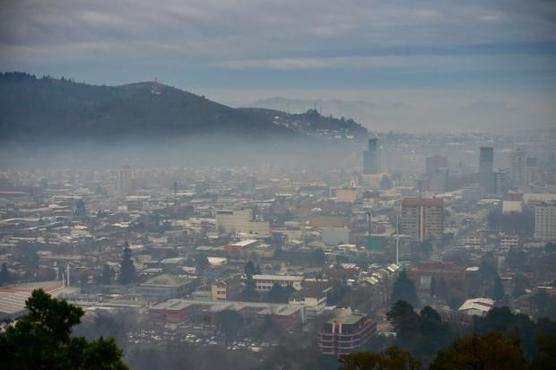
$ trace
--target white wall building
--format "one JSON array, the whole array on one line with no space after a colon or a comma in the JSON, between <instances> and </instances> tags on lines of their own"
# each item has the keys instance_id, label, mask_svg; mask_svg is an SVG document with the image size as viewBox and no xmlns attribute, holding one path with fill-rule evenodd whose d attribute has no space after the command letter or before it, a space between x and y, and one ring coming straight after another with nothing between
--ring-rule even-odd
<instances>
[{"instance_id":1,"label":"white wall building","mask_svg":"<svg viewBox=\"0 0 556 370\"><path fill-rule=\"evenodd\" d=\"M268 221L258 221L254 219L253 209L244 209L242 210L220 210L216 212L216 222L217 230L229 233L233 232L266 235L270 234L270 226Z\"/></svg>"},{"instance_id":2,"label":"white wall building","mask_svg":"<svg viewBox=\"0 0 556 370\"><path fill-rule=\"evenodd\" d=\"M253 279L256 285L256 290L260 292L266 292L271 290L275 283L283 287L287 287L290 286L297 290L301 290L301 284L304 278L303 276L283 275L271 275L262 274L258 275L253 275Z\"/></svg>"},{"instance_id":3,"label":"white wall building","mask_svg":"<svg viewBox=\"0 0 556 370\"><path fill-rule=\"evenodd\" d=\"M543 241L556 241L556 202L552 203L548 203L541 205L535 206L535 227L534 238Z\"/></svg>"}]
</instances>

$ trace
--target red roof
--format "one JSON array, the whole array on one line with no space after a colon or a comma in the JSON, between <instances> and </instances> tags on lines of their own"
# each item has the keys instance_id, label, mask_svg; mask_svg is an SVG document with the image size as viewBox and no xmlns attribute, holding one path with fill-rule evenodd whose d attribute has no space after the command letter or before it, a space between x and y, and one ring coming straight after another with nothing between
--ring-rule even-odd
<instances>
[{"instance_id":1,"label":"red roof","mask_svg":"<svg viewBox=\"0 0 556 370\"><path fill-rule=\"evenodd\" d=\"M443 200L440 198L404 198L402 201L402 206L415 206L436 207L443 207Z\"/></svg>"}]
</instances>

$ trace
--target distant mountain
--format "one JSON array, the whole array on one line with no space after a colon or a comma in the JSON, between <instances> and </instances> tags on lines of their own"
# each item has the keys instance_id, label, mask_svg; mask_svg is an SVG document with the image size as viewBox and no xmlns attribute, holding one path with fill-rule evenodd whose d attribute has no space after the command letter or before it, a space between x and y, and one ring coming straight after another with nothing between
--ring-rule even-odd
<instances>
[{"instance_id":1,"label":"distant mountain","mask_svg":"<svg viewBox=\"0 0 556 370\"><path fill-rule=\"evenodd\" d=\"M146 138L187 136L214 134L260 137L296 137L308 134L312 136L324 129L336 132L367 132L351 120L338 120L309 112L303 115L291 115L283 112L254 109L235 109L182 90L155 82L145 82L116 86L99 86L48 77L37 78L29 73L0 73L0 140L21 139L31 138L37 140L64 138L95 140L115 140L123 138Z\"/></svg>"}]
</instances>

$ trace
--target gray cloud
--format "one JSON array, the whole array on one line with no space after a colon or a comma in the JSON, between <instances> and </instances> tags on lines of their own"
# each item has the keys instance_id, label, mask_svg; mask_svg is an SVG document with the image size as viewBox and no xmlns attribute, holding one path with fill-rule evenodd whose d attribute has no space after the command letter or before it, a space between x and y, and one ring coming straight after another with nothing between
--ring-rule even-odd
<instances>
[{"instance_id":1,"label":"gray cloud","mask_svg":"<svg viewBox=\"0 0 556 370\"><path fill-rule=\"evenodd\" d=\"M362 53L378 48L458 46L471 44L556 41L556 6L555 2L507 0L431 1L370 1L354 0L340 1L302 0L268 1L246 0L167 1L125 0L120 1L100 0L95 1L45 0L7 0L0 4L0 37L2 60L9 58L15 62L20 58L27 62L39 57L45 57L53 61L73 61L79 57L84 60L108 58L118 60L178 58L216 62L225 60L295 58L323 55L334 56L354 55L353 50Z\"/></svg>"}]
</instances>

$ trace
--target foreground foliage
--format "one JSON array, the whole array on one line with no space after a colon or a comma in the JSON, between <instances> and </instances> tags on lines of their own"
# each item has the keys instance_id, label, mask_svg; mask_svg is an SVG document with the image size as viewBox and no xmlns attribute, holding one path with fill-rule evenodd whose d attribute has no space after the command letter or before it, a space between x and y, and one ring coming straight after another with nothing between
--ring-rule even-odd
<instances>
[{"instance_id":1,"label":"foreground foliage","mask_svg":"<svg viewBox=\"0 0 556 370\"><path fill-rule=\"evenodd\" d=\"M386 351L378 353L368 352L359 352L340 356L339 362L342 364L338 370L418 370L423 369L421 365L409 352L403 351L396 347L389 347Z\"/></svg>"},{"instance_id":2,"label":"foreground foliage","mask_svg":"<svg viewBox=\"0 0 556 370\"><path fill-rule=\"evenodd\" d=\"M28 314L0 335L0 368L17 370L61 369L96 370L124 370L128 367L122 362L122 352L116 345L112 338L100 338L91 342L82 337L71 337L72 327L80 323L80 319L84 314L83 310L62 300L55 299L40 289L32 292L31 296L26 302Z\"/></svg>"}]
</instances>

